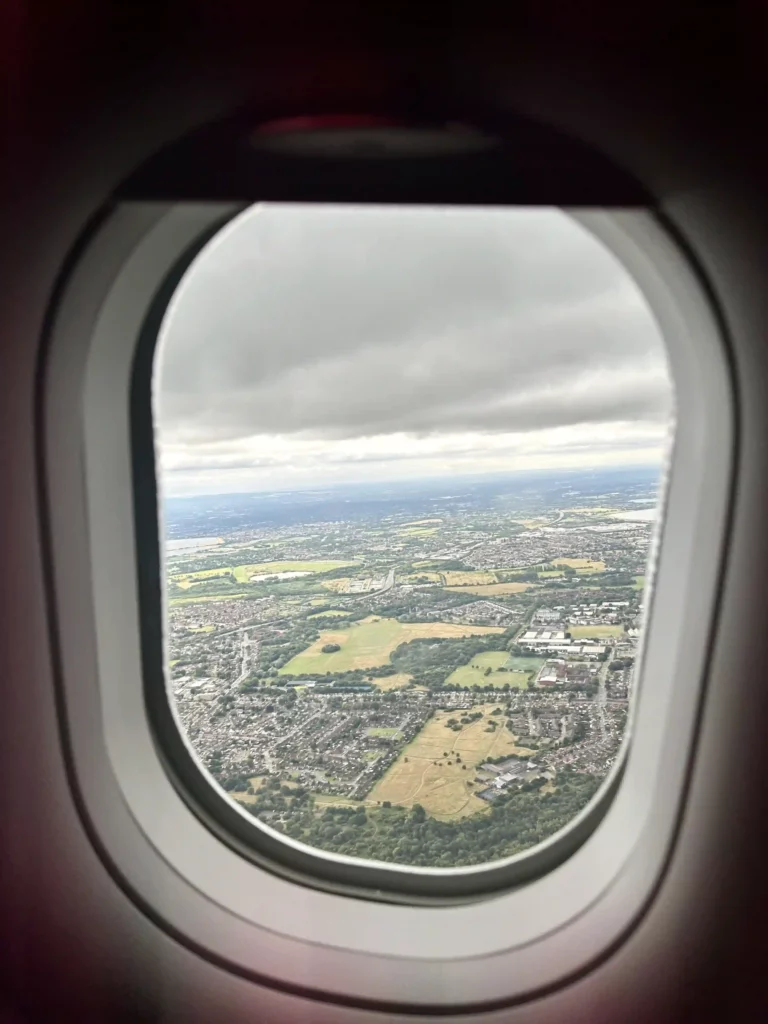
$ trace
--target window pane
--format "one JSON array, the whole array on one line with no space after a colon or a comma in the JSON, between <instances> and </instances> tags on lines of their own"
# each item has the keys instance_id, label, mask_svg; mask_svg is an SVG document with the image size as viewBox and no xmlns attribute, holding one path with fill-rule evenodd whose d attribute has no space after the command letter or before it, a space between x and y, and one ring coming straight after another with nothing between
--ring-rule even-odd
<instances>
[{"instance_id":1,"label":"window pane","mask_svg":"<svg viewBox=\"0 0 768 1024\"><path fill-rule=\"evenodd\" d=\"M661 336L638 288L612 254L571 217L556 209L463 209L276 205L254 206L226 228L198 255L169 305L156 355L154 393L157 458L165 537L167 680L181 730L214 784L267 827L327 852L406 865L446 868L494 861L534 847L570 822L593 797L617 757L632 697L663 475L673 432L673 391Z\"/></svg>"}]
</instances>

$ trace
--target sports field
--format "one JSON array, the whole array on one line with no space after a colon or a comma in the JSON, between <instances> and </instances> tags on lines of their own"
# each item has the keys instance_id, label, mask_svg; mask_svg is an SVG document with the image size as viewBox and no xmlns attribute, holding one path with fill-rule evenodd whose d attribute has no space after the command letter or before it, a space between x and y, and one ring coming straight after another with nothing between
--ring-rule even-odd
<instances>
[{"instance_id":1,"label":"sports field","mask_svg":"<svg viewBox=\"0 0 768 1024\"><path fill-rule=\"evenodd\" d=\"M501 671L507 664L510 659L508 652L504 651L480 652L467 664L456 669L445 682L463 687L469 687L476 685L502 687L505 683L512 687L525 688L528 677L527 673L516 671ZM486 674L488 669L492 669L490 674Z\"/></svg>"},{"instance_id":2,"label":"sports field","mask_svg":"<svg viewBox=\"0 0 768 1024\"><path fill-rule=\"evenodd\" d=\"M569 625L568 629L573 639L600 638L607 638L623 636L625 631L623 625L615 624L597 624L593 625Z\"/></svg>"},{"instance_id":3,"label":"sports field","mask_svg":"<svg viewBox=\"0 0 768 1024\"><path fill-rule=\"evenodd\" d=\"M543 657L510 655L506 664L506 667L513 670L532 674L536 675L546 660Z\"/></svg>"},{"instance_id":4,"label":"sports field","mask_svg":"<svg viewBox=\"0 0 768 1024\"><path fill-rule=\"evenodd\" d=\"M371 616L359 622L354 622L342 628L322 632L319 638L304 651L293 658L279 670L280 674L304 675L350 671L354 669L371 669L389 663L390 654L402 643L419 638L457 638L476 635L502 633L501 627L476 626L445 623L402 623L394 619ZM322 647L328 644L338 644L341 650L331 653L322 653Z\"/></svg>"},{"instance_id":5,"label":"sports field","mask_svg":"<svg viewBox=\"0 0 768 1024\"><path fill-rule=\"evenodd\" d=\"M525 688L529 678L535 676L545 660L541 658L509 655L505 650L479 653L468 664L456 669L446 681L464 687L476 685L503 687L506 682L510 687ZM485 674L490 667L490 675Z\"/></svg>"},{"instance_id":6,"label":"sports field","mask_svg":"<svg viewBox=\"0 0 768 1024\"><path fill-rule=\"evenodd\" d=\"M523 582L507 582L473 586L456 586L446 587L447 591L467 593L482 597L492 597L524 592L537 584ZM554 575L561 575L559 572Z\"/></svg>"},{"instance_id":7,"label":"sports field","mask_svg":"<svg viewBox=\"0 0 768 1024\"><path fill-rule=\"evenodd\" d=\"M532 752L516 746L515 739L503 724L503 715L493 716L489 714L499 705L486 704L473 707L471 712L483 712L483 717L455 732L446 726L447 719L461 719L462 711L438 711L368 794L367 801L390 801L394 804L410 807L419 802L429 814L442 820L454 820L488 808L487 804L474 794L474 786L467 785L475 779L474 768L488 758L510 754L528 755ZM497 729L486 732L489 720L497 722ZM456 761L456 754L460 754L461 762Z\"/></svg>"}]
</instances>

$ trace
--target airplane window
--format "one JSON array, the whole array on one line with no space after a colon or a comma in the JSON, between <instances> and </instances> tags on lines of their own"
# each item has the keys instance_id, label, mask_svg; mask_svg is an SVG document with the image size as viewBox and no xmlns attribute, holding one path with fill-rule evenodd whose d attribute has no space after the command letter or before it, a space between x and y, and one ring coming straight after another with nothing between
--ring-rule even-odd
<instances>
[{"instance_id":1,"label":"airplane window","mask_svg":"<svg viewBox=\"0 0 768 1024\"><path fill-rule=\"evenodd\" d=\"M567 212L552 208L500 209L261 204L244 211L203 248L181 281L165 316L155 357L154 418L164 556L166 679L174 717L208 780L264 828L326 853L420 868L450 869L493 862L530 850L562 830L588 805L620 758L635 689L673 428L674 394L662 337L641 291L614 255Z\"/></svg>"}]
</instances>

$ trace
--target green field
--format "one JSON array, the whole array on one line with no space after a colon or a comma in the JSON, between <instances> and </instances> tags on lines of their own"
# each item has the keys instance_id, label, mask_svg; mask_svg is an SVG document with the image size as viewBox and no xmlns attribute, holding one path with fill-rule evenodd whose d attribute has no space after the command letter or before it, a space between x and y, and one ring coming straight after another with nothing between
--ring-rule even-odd
<instances>
[{"instance_id":1,"label":"green field","mask_svg":"<svg viewBox=\"0 0 768 1024\"><path fill-rule=\"evenodd\" d=\"M321 612L314 613L308 616L309 619L340 617L346 617L351 614L349 611L332 609Z\"/></svg>"},{"instance_id":2,"label":"green field","mask_svg":"<svg viewBox=\"0 0 768 1024\"><path fill-rule=\"evenodd\" d=\"M233 571L228 568L214 568L216 569L201 570L190 573L173 574L170 578L171 582L182 589L186 589L215 579L231 577Z\"/></svg>"},{"instance_id":3,"label":"green field","mask_svg":"<svg viewBox=\"0 0 768 1024\"><path fill-rule=\"evenodd\" d=\"M569 625L568 629L573 639L600 638L607 638L623 636L625 631L623 625L615 624L598 624L594 625Z\"/></svg>"},{"instance_id":4,"label":"green field","mask_svg":"<svg viewBox=\"0 0 768 1024\"><path fill-rule=\"evenodd\" d=\"M639 590L643 590L645 586L646 577L643 575L635 577L635 582L632 589Z\"/></svg>"},{"instance_id":5,"label":"green field","mask_svg":"<svg viewBox=\"0 0 768 1024\"><path fill-rule=\"evenodd\" d=\"M400 730L398 728L390 727L374 727L366 730L366 735L370 737L389 738L398 735Z\"/></svg>"},{"instance_id":6,"label":"green field","mask_svg":"<svg viewBox=\"0 0 768 1024\"><path fill-rule=\"evenodd\" d=\"M239 582L247 582L252 575L266 573L299 572L323 573L344 567L355 565L353 561L278 561L240 565L233 568L235 579Z\"/></svg>"},{"instance_id":7,"label":"green field","mask_svg":"<svg viewBox=\"0 0 768 1024\"><path fill-rule=\"evenodd\" d=\"M447 679L446 683L466 687L476 685L502 687L506 683L511 687L526 688L529 673L521 671L499 671L504 667L513 668L509 664L511 659L507 651L492 651L478 654L467 664L456 669ZM490 675L485 674L490 667Z\"/></svg>"},{"instance_id":8,"label":"green field","mask_svg":"<svg viewBox=\"0 0 768 1024\"><path fill-rule=\"evenodd\" d=\"M532 656L524 656L510 655L506 663L506 668L519 672L527 672L536 674L544 664L545 660L544 658Z\"/></svg>"},{"instance_id":9,"label":"green field","mask_svg":"<svg viewBox=\"0 0 768 1024\"><path fill-rule=\"evenodd\" d=\"M455 638L504 632L500 627L470 626L437 622L433 623L402 623L394 619L371 617L340 628L321 632L320 637L303 652L296 656L279 670L279 674L310 675L350 671L356 669L371 669L389 663L390 654L401 644L419 638ZM340 650L332 653L322 653L322 647L331 643L340 645Z\"/></svg>"},{"instance_id":10,"label":"green field","mask_svg":"<svg viewBox=\"0 0 768 1024\"><path fill-rule=\"evenodd\" d=\"M348 798L331 794L315 793L314 798L315 806L320 809L328 807L350 807L354 808L364 806L370 802Z\"/></svg>"},{"instance_id":11,"label":"green field","mask_svg":"<svg viewBox=\"0 0 768 1024\"><path fill-rule=\"evenodd\" d=\"M172 574L170 578L171 582L184 589L220 578L234 577L235 582L246 583L252 575L263 573L298 572L323 573L340 568L357 564L352 561L336 561L279 561L243 564L232 567L222 567L185 573Z\"/></svg>"},{"instance_id":12,"label":"green field","mask_svg":"<svg viewBox=\"0 0 768 1024\"><path fill-rule=\"evenodd\" d=\"M193 597L173 598L169 600L169 606L177 606L209 602L219 602L240 599L252 596L247 593L240 592L230 594L206 596Z\"/></svg>"}]
</instances>

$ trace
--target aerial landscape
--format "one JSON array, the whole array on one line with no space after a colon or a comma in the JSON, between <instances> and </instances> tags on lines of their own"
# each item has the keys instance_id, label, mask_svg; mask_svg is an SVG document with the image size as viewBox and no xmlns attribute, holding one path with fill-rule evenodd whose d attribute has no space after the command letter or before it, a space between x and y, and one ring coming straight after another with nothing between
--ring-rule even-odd
<instances>
[{"instance_id":1,"label":"aerial landscape","mask_svg":"<svg viewBox=\"0 0 768 1024\"><path fill-rule=\"evenodd\" d=\"M656 470L517 474L489 479L341 488L324 491L171 499L167 509L168 682L181 722L213 781L263 823L311 846L358 857L424 866L450 867L487 861L522 851L563 827L586 805L617 758L627 719L642 622L658 487Z\"/></svg>"},{"instance_id":2,"label":"aerial landscape","mask_svg":"<svg viewBox=\"0 0 768 1024\"><path fill-rule=\"evenodd\" d=\"M663 339L651 309L627 269L584 223L553 207L484 208L266 203L246 209L201 250L183 277L163 323L156 352L153 406L164 589L166 684L177 722L208 781L253 825L330 854L415 868L449 869L483 864L527 852L573 822L600 789L625 750L653 577L655 537L674 428L674 392Z\"/></svg>"}]
</instances>

